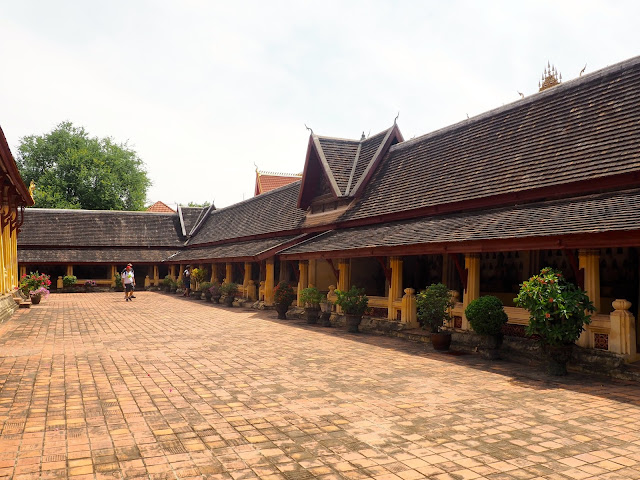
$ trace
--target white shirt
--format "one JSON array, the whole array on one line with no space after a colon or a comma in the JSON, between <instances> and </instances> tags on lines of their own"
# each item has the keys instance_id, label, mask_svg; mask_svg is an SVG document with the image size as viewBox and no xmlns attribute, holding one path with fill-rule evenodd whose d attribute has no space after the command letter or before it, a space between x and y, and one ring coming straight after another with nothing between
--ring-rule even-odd
<instances>
[{"instance_id":1,"label":"white shirt","mask_svg":"<svg viewBox=\"0 0 640 480\"><path fill-rule=\"evenodd\" d=\"M129 271L126 270L122 272L122 276L123 284L130 284L134 283L134 274L133 270L129 270Z\"/></svg>"}]
</instances>

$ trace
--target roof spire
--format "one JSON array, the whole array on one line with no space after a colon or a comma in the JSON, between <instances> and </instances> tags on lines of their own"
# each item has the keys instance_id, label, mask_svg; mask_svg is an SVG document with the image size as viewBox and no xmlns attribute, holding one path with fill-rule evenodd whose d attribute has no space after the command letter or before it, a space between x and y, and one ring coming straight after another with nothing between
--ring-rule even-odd
<instances>
[{"instance_id":1,"label":"roof spire","mask_svg":"<svg viewBox=\"0 0 640 480\"><path fill-rule=\"evenodd\" d=\"M363 130L360 141L364 141L366 138L365 133L364 135L364 131Z\"/></svg>"},{"instance_id":2,"label":"roof spire","mask_svg":"<svg viewBox=\"0 0 640 480\"><path fill-rule=\"evenodd\" d=\"M562 77L557 70L556 67L551 65L548 60L548 64L543 73L542 76L541 82L539 82L539 91L542 91L557 85L562 82Z\"/></svg>"}]
</instances>

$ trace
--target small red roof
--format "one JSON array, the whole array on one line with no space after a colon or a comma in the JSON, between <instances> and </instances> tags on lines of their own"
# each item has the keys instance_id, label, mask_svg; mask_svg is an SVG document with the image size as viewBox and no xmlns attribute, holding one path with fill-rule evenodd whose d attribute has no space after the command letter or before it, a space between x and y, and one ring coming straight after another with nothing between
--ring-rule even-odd
<instances>
[{"instance_id":1,"label":"small red roof","mask_svg":"<svg viewBox=\"0 0 640 480\"><path fill-rule=\"evenodd\" d=\"M256 180L254 196L282 187L300 180L302 176L301 174L284 174L269 172L262 172L256 171Z\"/></svg>"},{"instance_id":2,"label":"small red roof","mask_svg":"<svg viewBox=\"0 0 640 480\"><path fill-rule=\"evenodd\" d=\"M152 205L147 208L147 211L152 212L171 213L175 213L175 210L172 209L161 201L157 201Z\"/></svg>"}]
</instances>

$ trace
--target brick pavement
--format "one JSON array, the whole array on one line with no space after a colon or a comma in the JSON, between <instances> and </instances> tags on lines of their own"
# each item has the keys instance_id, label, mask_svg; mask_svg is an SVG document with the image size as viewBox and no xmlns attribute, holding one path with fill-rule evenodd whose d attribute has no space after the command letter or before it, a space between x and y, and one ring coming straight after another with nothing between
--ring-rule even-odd
<instances>
[{"instance_id":1,"label":"brick pavement","mask_svg":"<svg viewBox=\"0 0 640 480\"><path fill-rule=\"evenodd\" d=\"M135 301L126 303L117 293L57 294L28 310L20 310L0 327L0 478L29 479L171 478L386 479L640 479L640 385L573 374L562 381L551 380L531 368L504 362L489 363L474 356L454 356L433 352L428 345L372 335L351 335L339 330L306 325L300 321L277 321L275 313L226 308L158 293L139 292Z\"/></svg>"}]
</instances>

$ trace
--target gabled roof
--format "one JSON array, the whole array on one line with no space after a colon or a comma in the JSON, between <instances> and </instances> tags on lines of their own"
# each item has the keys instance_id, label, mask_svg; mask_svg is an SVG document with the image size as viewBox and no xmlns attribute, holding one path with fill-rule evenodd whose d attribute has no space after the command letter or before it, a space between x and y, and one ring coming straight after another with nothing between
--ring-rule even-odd
<instances>
[{"instance_id":1,"label":"gabled roof","mask_svg":"<svg viewBox=\"0 0 640 480\"><path fill-rule=\"evenodd\" d=\"M262 172L256 169L256 176L254 196L256 196L295 182L301 179L302 174L288 174L272 172Z\"/></svg>"},{"instance_id":2,"label":"gabled roof","mask_svg":"<svg viewBox=\"0 0 640 480\"><path fill-rule=\"evenodd\" d=\"M213 203L209 206L205 207L185 207L178 204L178 216L180 223L182 236L186 239L193 235L202 222L206 217L210 210L215 210Z\"/></svg>"},{"instance_id":3,"label":"gabled roof","mask_svg":"<svg viewBox=\"0 0 640 480\"><path fill-rule=\"evenodd\" d=\"M298 203L298 207L306 209L315 197L322 193L318 191L318 184L326 183L330 192L336 198L357 196L362 190L391 145L404 141L399 129L395 123L392 127L369 138L363 137L359 140L353 140L319 136L311 133L307 153Z\"/></svg>"},{"instance_id":4,"label":"gabled roof","mask_svg":"<svg viewBox=\"0 0 640 480\"><path fill-rule=\"evenodd\" d=\"M18 246L22 248L33 246L48 247L123 247L127 248L178 247L183 244L179 234L179 223L176 214L146 212L62 209L26 208L24 214L24 221L21 234L18 238Z\"/></svg>"},{"instance_id":5,"label":"gabled roof","mask_svg":"<svg viewBox=\"0 0 640 480\"><path fill-rule=\"evenodd\" d=\"M18 205L27 206L34 205L34 201L20 174L5 137L4 133L0 126L0 168L11 187L10 195L13 194Z\"/></svg>"},{"instance_id":6,"label":"gabled roof","mask_svg":"<svg viewBox=\"0 0 640 480\"><path fill-rule=\"evenodd\" d=\"M210 244L237 239L243 239L271 234L284 235L295 233L290 231L299 229L304 222L305 212L295 207L300 185L299 181L227 207L211 211L205 218L195 234L186 244L190 246Z\"/></svg>"},{"instance_id":7,"label":"gabled roof","mask_svg":"<svg viewBox=\"0 0 640 480\"><path fill-rule=\"evenodd\" d=\"M161 201L157 201L146 209L146 210L150 212L171 213L175 213L175 210L171 209L171 208Z\"/></svg>"},{"instance_id":8,"label":"gabled roof","mask_svg":"<svg viewBox=\"0 0 640 480\"><path fill-rule=\"evenodd\" d=\"M513 103L443 129L393 146L365 188L359 202L345 213L339 221L381 222L396 218L408 218L539 199L580 194L605 188L623 188L640 183L640 56L562 84Z\"/></svg>"},{"instance_id":9,"label":"gabled roof","mask_svg":"<svg viewBox=\"0 0 640 480\"><path fill-rule=\"evenodd\" d=\"M399 255L411 255L417 252L428 253L490 251L497 249L584 248L589 245L594 248L600 245L636 246L640 240L640 188L617 192L611 192L504 207L494 209L428 217L388 223L328 231L283 250L280 254L285 258L308 258L348 256ZM495 246L499 241L500 247Z\"/></svg>"}]
</instances>

